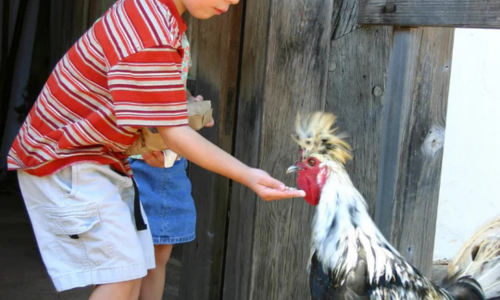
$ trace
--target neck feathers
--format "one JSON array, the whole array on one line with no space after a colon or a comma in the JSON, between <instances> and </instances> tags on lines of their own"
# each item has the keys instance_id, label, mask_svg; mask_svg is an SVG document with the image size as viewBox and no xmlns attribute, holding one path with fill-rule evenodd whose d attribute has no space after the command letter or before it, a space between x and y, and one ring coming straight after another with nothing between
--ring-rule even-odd
<instances>
[{"instance_id":1,"label":"neck feathers","mask_svg":"<svg viewBox=\"0 0 500 300\"><path fill-rule=\"evenodd\" d=\"M355 277L359 270L365 270L366 277L362 276L362 281L371 286L374 299L453 299L450 293L459 299L483 299L480 286L474 279L465 277L458 280L450 280L453 284L449 286L449 293L435 286L404 259L387 241L378 229L368 213L365 200L353 185L343 166L331 162L327 163L330 173L321 193L321 197L317 207L313 223L312 249L311 254L316 256L317 260L321 262L324 273L329 274L336 280L335 284L341 286L345 284L349 274L350 278Z\"/></svg>"},{"instance_id":2,"label":"neck feathers","mask_svg":"<svg viewBox=\"0 0 500 300\"><path fill-rule=\"evenodd\" d=\"M373 222L368 212L365 200L354 186L343 166L335 163L328 163L330 173L321 193L321 198L317 207L313 224L312 251L317 253L318 258L322 261L325 267L335 271L337 276L341 278L355 268L361 256L366 259L368 275L373 282L380 277L392 277L392 262L399 254L385 239Z\"/></svg>"}]
</instances>

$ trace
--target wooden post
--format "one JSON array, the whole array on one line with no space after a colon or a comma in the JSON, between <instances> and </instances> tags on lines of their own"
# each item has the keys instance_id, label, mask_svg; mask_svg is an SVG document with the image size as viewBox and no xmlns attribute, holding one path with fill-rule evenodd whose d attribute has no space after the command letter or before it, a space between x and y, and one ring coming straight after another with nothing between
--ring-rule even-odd
<instances>
[{"instance_id":1,"label":"wooden post","mask_svg":"<svg viewBox=\"0 0 500 300\"><path fill-rule=\"evenodd\" d=\"M294 185L295 177L285 175L286 168L295 161L299 154L297 145L291 140L294 119L297 111L324 110L328 65L329 43L331 37L332 1L325 0L313 1L300 0L280 1L254 0L246 3L240 90L235 155L251 166L260 167L279 179ZM309 295L306 270L310 241L310 219L313 209L301 200L290 200L268 203L262 201L246 188L235 183L232 192L223 299L307 299Z\"/></svg>"},{"instance_id":2,"label":"wooden post","mask_svg":"<svg viewBox=\"0 0 500 300\"><path fill-rule=\"evenodd\" d=\"M268 33L270 1L253 1L246 3L245 12L244 36L242 54L242 60L240 72L241 76L239 89L235 144L235 154L238 159L251 166L259 166L259 154L262 117L262 107L266 61L266 38ZM223 299L228 300L239 299L243 300L250 299L251 288L253 241L255 206L258 199L252 191L238 184L234 184L231 195L227 248L225 260Z\"/></svg>"},{"instance_id":3,"label":"wooden post","mask_svg":"<svg viewBox=\"0 0 500 300\"><path fill-rule=\"evenodd\" d=\"M394 40L390 57L387 89L382 126L382 140L375 220L382 232L403 255L426 275L430 275L433 249L444 139L445 120L447 103L454 29L434 28L399 28L394 31Z\"/></svg>"},{"instance_id":4,"label":"wooden post","mask_svg":"<svg viewBox=\"0 0 500 300\"><path fill-rule=\"evenodd\" d=\"M202 21L189 18L189 28L194 31L190 32L192 51L194 55L193 68L195 72L194 95L200 94L206 99L211 100L214 110L215 127L200 130L204 136L227 152L232 153L235 131L236 97L238 70L240 55L240 42L243 8L243 3L231 8L229 12L220 17ZM182 264L180 292L180 299L193 299L202 300L221 299L222 295L224 258L225 250L228 207L231 183L228 179L214 174L191 164L189 168L189 174L193 188L192 193L197 209L197 220L196 241L183 245L182 254Z\"/></svg>"},{"instance_id":5,"label":"wooden post","mask_svg":"<svg viewBox=\"0 0 500 300\"><path fill-rule=\"evenodd\" d=\"M384 105L389 58L392 36L392 27L384 26L367 26L361 27L355 22L358 8L358 1L335 1L334 35L331 43L326 110L333 112L337 115L337 122L340 132L345 132L350 136L347 140L353 147L353 160L347 164L346 168L354 184L365 198L369 207L369 212L374 215L375 209L380 149L382 112Z\"/></svg>"}]
</instances>

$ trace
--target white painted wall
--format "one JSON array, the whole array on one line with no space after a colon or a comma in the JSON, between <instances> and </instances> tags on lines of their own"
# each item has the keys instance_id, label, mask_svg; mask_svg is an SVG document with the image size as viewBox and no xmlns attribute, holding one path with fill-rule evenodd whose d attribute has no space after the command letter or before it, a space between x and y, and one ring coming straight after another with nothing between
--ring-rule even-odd
<instances>
[{"instance_id":1,"label":"white painted wall","mask_svg":"<svg viewBox=\"0 0 500 300\"><path fill-rule=\"evenodd\" d=\"M500 215L500 30L470 29L456 29L454 45L445 142L434 254L434 259L450 259L454 257L462 244L472 235L477 228L493 217Z\"/></svg>"}]
</instances>

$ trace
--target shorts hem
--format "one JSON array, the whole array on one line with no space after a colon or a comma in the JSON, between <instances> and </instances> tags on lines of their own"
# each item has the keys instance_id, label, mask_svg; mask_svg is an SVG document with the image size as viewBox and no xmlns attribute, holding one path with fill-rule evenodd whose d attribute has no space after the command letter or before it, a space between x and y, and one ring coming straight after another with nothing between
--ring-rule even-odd
<instances>
[{"instance_id":1,"label":"shorts hem","mask_svg":"<svg viewBox=\"0 0 500 300\"><path fill-rule=\"evenodd\" d=\"M178 244L190 242L194 240L196 236L195 234L191 234L183 237L164 237L166 236L161 237L153 236L153 243L156 245L161 245Z\"/></svg>"},{"instance_id":2,"label":"shorts hem","mask_svg":"<svg viewBox=\"0 0 500 300\"><path fill-rule=\"evenodd\" d=\"M141 278L147 276L147 270L155 268L154 260L148 260L148 263L140 263L121 267L113 268L94 269L77 272L57 277L58 278L52 278L53 284L58 292L69 290L74 288L83 287L91 285L106 284L127 281Z\"/></svg>"}]
</instances>

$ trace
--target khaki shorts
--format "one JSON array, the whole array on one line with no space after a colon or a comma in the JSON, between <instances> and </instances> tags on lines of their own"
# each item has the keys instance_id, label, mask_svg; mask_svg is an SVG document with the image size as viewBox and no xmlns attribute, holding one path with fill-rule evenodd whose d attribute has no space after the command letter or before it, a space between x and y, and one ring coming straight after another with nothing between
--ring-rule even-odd
<instances>
[{"instance_id":1,"label":"khaki shorts","mask_svg":"<svg viewBox=\"0 0 500 300\"><path fill-rule=\"evenodd\" d=\"M82 163L67 167L53 174L42 177L33 176L23 171L18 171L18 177L22 194L28 211L42 258L58 292L82 286L120 282L141 278L147 274L147 270L155 267L152 237L149 229L137 231L134 218L134 191L132 179L114 172L109 166L87 163ZM144 219L147 219L141 209Z\"/></svg>"}]
</instances>

